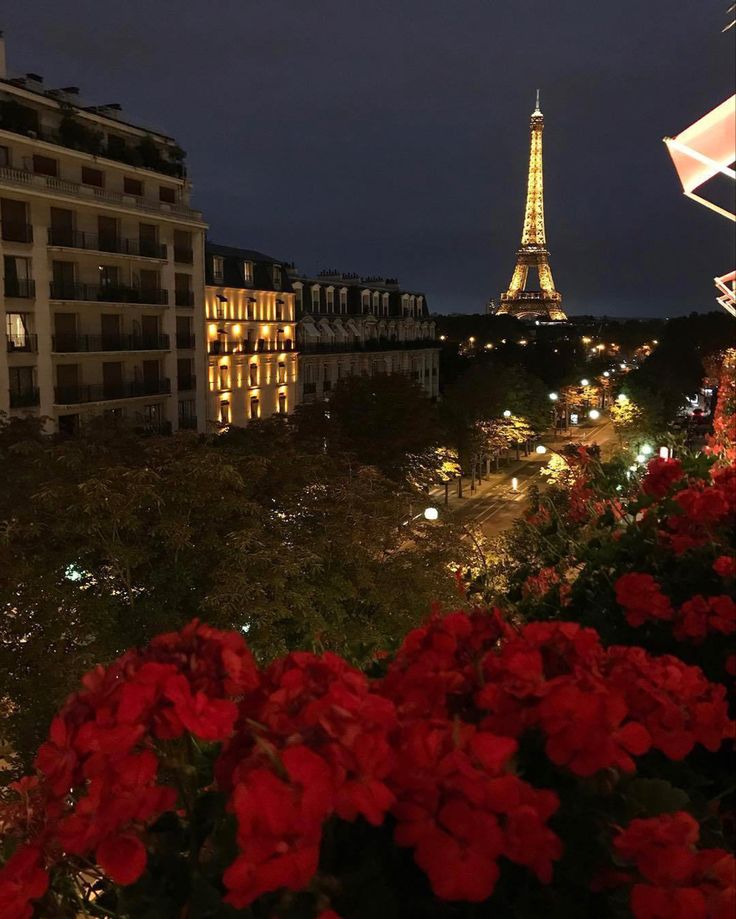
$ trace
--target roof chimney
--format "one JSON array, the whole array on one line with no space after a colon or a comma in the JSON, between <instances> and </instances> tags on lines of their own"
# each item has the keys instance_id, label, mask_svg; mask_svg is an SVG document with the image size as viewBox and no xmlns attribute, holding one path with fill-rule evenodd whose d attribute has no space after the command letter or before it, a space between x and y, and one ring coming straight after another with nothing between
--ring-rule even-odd
<instances>
[{"instance_id":1,"label":"roof chimney","mask_svg":"<svg viewBox=\"0 0 736 919\"><path fill-rule=\"evenodd\" d=\"M39 92L43 92L43 77L38 74L28 72L25 76L27 88L32 91Z\"/></svg>"},{"instance_id":2,"label":"roof chimney","mask_svg":"<svg viewBox=\"0 0 736 919\"><path fill-rule=\"evenodd\" d=\"M0 30L0 79L5 79L7 76L6 59L5 46L4 33Z\"/></svg>"}]
</instances>

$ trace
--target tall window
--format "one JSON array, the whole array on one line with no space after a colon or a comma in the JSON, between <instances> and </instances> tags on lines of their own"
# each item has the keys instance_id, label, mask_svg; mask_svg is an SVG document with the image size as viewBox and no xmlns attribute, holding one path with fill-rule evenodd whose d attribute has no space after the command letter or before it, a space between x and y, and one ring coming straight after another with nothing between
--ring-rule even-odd
<instances>
[{"instance_id":1,"label":"tall window","mask_svg":"<svg viewBox=\"0 0 736 919\"><path fill-rule=\"evenodd\" d=\"M272 269L273 285L276 290L280 290L282 285L282 274L281 267L275 264Z\"/></svg>"},{"instance_id":2,"label":"tall window","mask_svg":"<svg viewBox=\"0 0 736 919\"><path fill-rule=\"evenodd\" d=\"M374 315L378 316L379 314L380 293L378 291L374 291L372 295L372 311Z\"/></svg>"},{"instance_id":3,"label":"tall window","mask_svg":"<svg viewBox=\"0 0 736 919\"><path fill-rule=\"evenodd\" d=\"M361 301L362 311L364 314L370 312L370 291L364 290L361 295Z\"/></svg>"},{"instance_id":4,"label":"tall window","mask_svg":"<svg viewBox=\"0 0 736 919\"><path fill-rule=\"evenodd\" d=\"M382 294L382 314L387 317L389 313L389 295L387 292Z\"/></svg>"},{"instance_id":5,"label":"tall window","mask_svg":"<svg viewBox=\"0 0 736 919\"><path fill-rule=\"evenodd\" d=\"M249 386L258 386L258 365L255 363L251 363L249 366Z\"/></svg>"},{"instance_id":6,"label":"tall window","mask_svg":"<svg viewBox=\"0 0 736 919\"><path fill-rule=\"evenodd\" d=\"M228 365L219 365L219 387L222 391L229 388L229 380Z\"/></svg>"},{"instance_id":7,"label":"tall window","mask_svg":"<svg viewBox=\"0 0 736 919\"><path fill-rule=\"evenodd\" d=\"M257 419L259 416L259 401L258 397L254 396L250 398L250 419Z\"/></svg>"},{"instance_id":8,"label":"tall window","mask_svg":"<svg viewBox=\"0 0 736 919\"><path fill-rule=\"evenodd\" d=\"M314 285L311 289L312 312L320 312L320 289L319 285Z\"/></svg>"},{"instance_id":9,"label":"tall window","mask_svg":"<svg viewBox=\"0 0 736 919\"><path fill-rule=\"evenodd\" d=\"M287 398L285 393L279 393L278 398L278 410L280 414L285 414L287 410L286 406L286 402Z\"/></svg>"},{"instance_id":10,"label":"tall window","mask_svg":"<svg viewBox=\"0 0 736 919\"><path fill-rule=\"evenodd\" d=\"M213 269L213 280L215 284L220 285L224 282L224 258L217 256L213 256L213 261L212 265Z\"/></svg>"},{"instance_id":11,"label":"tall window","mask_svg":"<svg viewBox=\"0 0 736 919\"><path fill-rule=\"evenodd\" d=\"M29 315L22 313L14 313L8 312L6 315L6 332L8 349L11 351L26 351L31 350L31 339L29 331Z\"/></svg>"},{"instance_id":12,"label":"tall window","mask_svg":"<svg viewBox=\"0 0 736 919\"><path fill-rule=\"evenodd\" d=\"M286 383L286 365L283 361L278 364L278 383L282 384Z\"/></svg>"},{"instance_id":13,"label":"tall window","mask_svg":"<svg viewBox=\"0 0 736 919\"><path fill-rule=\"evenodd\" d=\"M329 286L326 290L326 309L328 313L334 313L334 288Z\"/></svg>"},{"instance_id":14,"label":"tall window","mask_svg":"<svg viewBox=\"0 0 736 919\"><path fill-rule=\"evenodd\" d=\"M347 288L342 287L339 292L339 299L340 313L343 314L347 313L347 295L348 293Z\"/></svg>"},{"instance_id":15,"label":"tall window","mask_svg":"<svg viewBox=\"0 0 736 919\"><path fill-rule=\"evenodd\" d=\"M243 261L243 274L245 283L249 284L253 282L253 263L249 261Z\"/></svg>"},{"instance_id":16,"label":"tall window","mask_svg":"<svg viewBox=\"0 0 736 919\"><path fill-rule=\"evenodd\" d=\"M230 404L228 400L224 400L220 402L220 423L224 425L230 424Z\"/></svg>"}]
</instances>

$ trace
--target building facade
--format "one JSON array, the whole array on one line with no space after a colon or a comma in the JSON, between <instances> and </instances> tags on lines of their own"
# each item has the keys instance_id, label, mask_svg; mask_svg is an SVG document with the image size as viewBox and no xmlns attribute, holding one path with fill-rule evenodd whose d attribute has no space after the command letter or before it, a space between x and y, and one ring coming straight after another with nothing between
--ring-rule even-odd
<instances>
[{"instance_id":1,"label":"building facade","mask_svg":"<svg viewBox=\"0 0 736 919\"><path fill-rule=\"evenodd\" d=\"M118 105L82 107L76 87L47 90L40 75L11 79L0 69L0 319L5 341L0 340L0 412L42 416L49 432L74 433L88 416L102 414L123 418L145 431L163 432L186 428L205 429L205 386L196 387L207 371L204 331L204 223L200 213L189 206L190 187L182 164L183 152L171 138L125 121Z\"/></svg>"},{"instance_id":2,"label":"building facade","mask_svg":"<svg viewBox=\"0 0 736 919\"><path fill-rule=\"evenodd\" d=\"M251 420L290 412L296 403L298 365L295 341L295 303L289 276L283 263L257 251L206 244L206 333L208 357L207 418L210 430L232 425L244 426Z\"/></svg>"},{"instance_id":3,"label":"building facade","mask_svg":"<svg viewBox=\"0 0 736 919\"><path fill-rule=\"evenodd\" d=\"M381 373L403 373L422 387L429 398L436 398L439 391L439 349L436 339L434 321L430 318L424 294L402 290L396 279L367 277L326 270L315 277L304 276L293 265L288 267L295 298L297 325L296 335L299 364L297 401L306 402L327 398L337 382L343 377Z\"/></svg>"}]
</instances>

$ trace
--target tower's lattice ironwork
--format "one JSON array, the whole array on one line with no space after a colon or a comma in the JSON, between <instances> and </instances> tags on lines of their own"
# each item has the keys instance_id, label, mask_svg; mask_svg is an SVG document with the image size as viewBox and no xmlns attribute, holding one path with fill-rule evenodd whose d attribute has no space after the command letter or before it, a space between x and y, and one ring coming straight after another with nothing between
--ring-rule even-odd
<instances>
[{"instance_id":1,"label":"tower's lattice ironwork","mask_svg":"<svg viewBox=\"0 0 736 919\"><path fill-rule=\"evenodd\" d=\"M552 320L563 320L567 318L561 307L562 295L555 287L549 262L549 254L546 244L544 213L542 139L544 119L539 107L539 91L537 91L536 108L532 114L530 127L531 137L527 193L521 247L517 250L516 265L508 290L503 294L496 314L508 314L523 318L542 318ZM539 280L539 290L526 290L529 268L536 269Z\"/></svg>"}]
</instances>

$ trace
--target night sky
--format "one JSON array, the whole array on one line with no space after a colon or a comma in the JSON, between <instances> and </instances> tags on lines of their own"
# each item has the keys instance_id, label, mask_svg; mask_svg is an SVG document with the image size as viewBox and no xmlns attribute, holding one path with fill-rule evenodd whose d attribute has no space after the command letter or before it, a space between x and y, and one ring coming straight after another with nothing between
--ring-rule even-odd
<instances>
[{"instance_id":1,"label":"night sky","mask_svg":"<svg viewBox=\"0 0 736 919\"><path fill-rule=\"evenodd\" d=\"M553 272L567 312L635 316L665 316L715 308L712 278L733 268L733 225L684 198L661 138L675 134L733 93L734 31L722 36L728 0L233 0L41 0L11 0L1 11L11 72L41 72L47 86L80 85L85 104L121 103L128 119L171 133L187 151L196 205L204 211L213 241L261 250L311 271L327 268L398 277L406 287L425 291L433 312L476 312L508 285L521 232L528 151L528 125L537 86L543 95L547 235Z\"/></svg>"}]
</instances>

